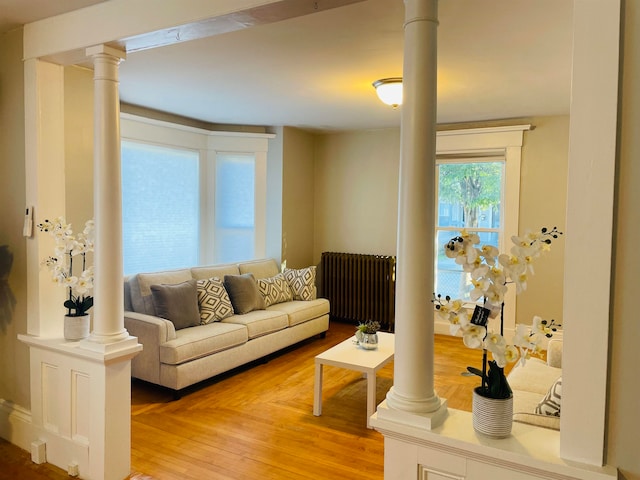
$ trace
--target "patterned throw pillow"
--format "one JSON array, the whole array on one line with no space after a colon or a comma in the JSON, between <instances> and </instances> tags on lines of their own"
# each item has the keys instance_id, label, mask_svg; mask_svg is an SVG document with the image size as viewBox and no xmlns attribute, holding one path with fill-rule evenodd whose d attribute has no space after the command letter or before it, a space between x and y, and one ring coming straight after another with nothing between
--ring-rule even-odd
<instances>
[{"instance_id":1,"label":"patterned throw pillow","mask_svg":"<svg viewBox=\"0 0 640 480\"><path fill-rule=\"evenodd\" d=\"M535 414L541 414L555 416L560 416L561 407L562 385L562 377L560 377L553 384L545 396L537 406L535 410Z\"/></svg>"},{"instance_id":2,"label":"patterned throw pillow","mask_svg":"<svg viewBox=\"0 0 640 480\"><path fill-rule=\"evenodd\" d=\"M218 277L208 279L198 280L197 284L198 290L198 302L200 313L200 324L207 324L215 321L219 321L234 314L234 312L231 301L222 281Z\"/></svg>"},{"instance_id":3,"label":"patterned throw pillow","mask_svg":"<svg viewBox=\"0 0 640 480\"><path fill-rule=\"evenodd\" d=\"M258 287L265 300L265 306L267 307L271 305L293 300L293 294L283 274L281 273L272 277L257 279Z\"/></svg>"},{"instance_id":4,"label":"patterned throw pillow","mask_svg":"<svg viewBox=\"0 0 640 480\"><path fill-rule=\"evenodd\" d=\"M302 269L284 269L284 275L288 284L293 293L293 300L314 300L316 297L315 281L316 271L316 266L312 266Z\"/></svg>"}]
</instances>

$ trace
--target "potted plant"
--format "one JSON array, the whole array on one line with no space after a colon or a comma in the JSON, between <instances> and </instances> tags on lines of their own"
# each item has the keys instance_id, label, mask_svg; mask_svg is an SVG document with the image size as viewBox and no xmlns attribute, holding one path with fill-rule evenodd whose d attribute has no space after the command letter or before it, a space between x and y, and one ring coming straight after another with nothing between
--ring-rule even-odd
<instances>
[{"instance_id":1,"label":"potted plant","mask_svg":"<svg viewBox=\"0 0 640 480\"><path fill-rule=\"evenodd\" d=\"M365 349L376 349L378 345L378 338L377 333L380 328L380 324L378 321L368 320L367 321L358 325L356 332L356 337L360 346Z\"/></svg>"},{"instance_id":2,"label":"potted plant","mask_svg":"<svg viewBox=\"0 0 640 480\"><path fill-rule=\"evenodd\" d=\"M520 237L511 237L514 244L509 253L499 254L498 249L490 245L477 246L480 242L478 235L462 230L460 235L447 242L444 247L446 256L455 260L469 276L472 287L470 294L473 310L465 301L435 294L433 299L437 315L449 322L452 335L461 334L466 347L483 349L482 368L468 367L469 372L481 378L481 385L474 389L473 408L474 428L481 433L496 437L504 437L510 435L512 419L512 393L504 373L505 364L519 360L524 364L529 356L540 354L542 340L551 337L558 326L553 320L547 321L535 316L531 325L516 325L515 335L510 344L504 339L504 297L509 284L515 284L517 294L526 289L529 274L533 274L532 261L550 249L552 240L563 234L555 227L550 230L546 228ZM488 318L500 315L500 333L488 330ZM486 413L486 408L500 408L503 414ZM491 352L492 360L487 359Z\"/></svg>"},{"instance_id":3,"label":"potted plant","mask_svg":"<svg viewBox=\"0 0 640 480\"><path fill-rule=\"evenodd\" d=\"M64 302L64 307L68 310L65 316L64 335L66 340L78 340L88 336L90 323L88 311L93 305L93 298L90 294L93 288L93 266L87 266L87 253L92 252L94 247L94 225L93 220L87 221L83 232L74 236L71 224L67 224L62 216L52 221L47 220L37 225L40 231L48 233L55 239L54 255L50 256L43 260L42 264L48 268L54 282L68 289L68 296ZM79 263L80 276L74 275L74 270L78 270Z\"/></svg>"}]
</instances>

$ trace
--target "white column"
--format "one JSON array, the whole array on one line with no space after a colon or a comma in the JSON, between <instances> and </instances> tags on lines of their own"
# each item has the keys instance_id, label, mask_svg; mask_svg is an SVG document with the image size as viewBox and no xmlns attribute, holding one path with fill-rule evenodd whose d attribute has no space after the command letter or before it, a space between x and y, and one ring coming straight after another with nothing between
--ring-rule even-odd
<instances>
[{"instance_id":1,"label":"white column","mask_svg":"<svg viewBox=\"0 0 640 480\"><path fill-rule=\"evenodd\" d=\"M121 173L119 101L118 82L118 65L125 56L125 52L103 45L87 48L87 56L93 58L94 68L94 196L95 242L94 263L95 267L93 321L93 330L88 341L100 344L108 344L129 338L124 325L123 296Z\"/></svg>"},{"instance_id":2,"label":"white column","mask_svg":"<svg viewBox=\"0 0 640 480\"><path fill-rule=\"evenodd\" d=\"M434 390L433 349L434 335L432 295L434 287L434 246L436 119L437 29L437 0L405 0L404 54L403 93L404 99L402 108L398 235L394 375L394 385L387 395L386 404L378 412L378 416L418 425L430 429L440 424L446 413L446 403L440 400Z\"/></svg>"}]
</instances>

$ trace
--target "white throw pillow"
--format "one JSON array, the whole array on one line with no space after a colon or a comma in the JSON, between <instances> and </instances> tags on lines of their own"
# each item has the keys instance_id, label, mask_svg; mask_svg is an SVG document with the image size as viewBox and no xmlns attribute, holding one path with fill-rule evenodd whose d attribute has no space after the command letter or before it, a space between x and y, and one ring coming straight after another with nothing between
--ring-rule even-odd
<instances>
[{"instance_id":1,"label":"white throw pillow","mask_svg":"<svg viewBox=\"0 0 640 480\"><path fill-rule=\"evenodd\" d=\"M198 297L198 302L200 313L200 324L207 324L215 321L219 321L234 314L234 312L231 301L222 281L218 277L200 280L197 281Z\"/></svg>"},{"instance_id":2,"label":"white throw pillow","mask_svg":"<svg viewBox=\"0 0 640 480\"><path fill-rule=\"evenodd\" d=\"M269 278L260 278L256 280L260 291L265 301L265 307L284 302L293 300L293 294L283 274L281 273Z\"/></svg>"},{"instance_id":3,"label":"white throw pillow","mask_svg":"<svg viewBox=\"0 0 640 480\"><path fill-rule=\"evenodd\" d=\"M555 416L560 416L561 408L562 386L562 376L556 380L547 393L537 406L534 413Z\"/></svg>"},{"instance_id":4,"label":"white throw pillow","mask_svg":"<svg viewBox=\"0 0 640 480\"><path fill-rule=\"evenodd\" d=\"M293 300L314 300L316 297L315 278L316 274L316 266L311 266L303 269L284 269L284 276L293 294Z\"/></svg>"}]
</instances>

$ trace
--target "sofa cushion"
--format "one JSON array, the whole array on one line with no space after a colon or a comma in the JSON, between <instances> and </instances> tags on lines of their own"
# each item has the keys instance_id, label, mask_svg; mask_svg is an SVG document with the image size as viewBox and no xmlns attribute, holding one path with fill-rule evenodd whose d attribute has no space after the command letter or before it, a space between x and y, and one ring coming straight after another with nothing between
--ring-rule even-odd
<instances>
[{"instance_id":1,"label":"sofa cushion","mask_svg":"<svg viewBox=\"0 0 640 480\"><path fill-rule=\"evenodd\" d=\"M294 300L312 300L316 298L316 289L315 285L316 267L312 266L301 269L284 269L284 275L293 293Z\"/></svg>"},{"instance_id":2,"label":"sofa cushion","mask_svg":"<svg viewBox=\"0 0 640 480\"><path fill-rule=\"evenodd\" d=\"M293 295L289 286L283 274L280 273L272 277L266 278L258 278L256 281L259 289L264 299L265 307L276 304L293 300Z\"/></svg>"},{"instance_id":3,"label":"sofa cushion","mask_svg":"<svg viewBox=\"0 0 640 480\"><path fill-rule=\"evenodd\" d=\"M561 409L562 387L562 376L554 382L545 396L538 404L535 409L535 413L554 416L560 416Z\"/></svg>"},{"instance_id":4,"label":"sofa cushion","mask_svg":"<svg viewBox=\"0 0 640 480\"><path fill-rule=\"evenodd\" d=\"M200 324L206 324L215 321L221 320L230 316L234 313L231 301L222 281L217 276L210 279L197 280L198 297L198 301L200 313Z\"/></svg>"},{"instance_id":5,"label":"sofa cushion","mask_svg":"<svg viewBox=\"0 0 640 480\"><path fill-rule=\"evenodd\" d=\"M556 430L560 430L560 417L530 413L514 413L513 418L514 422L523 423Z\"/></svg>"},{"instance_id":6,"label":"sofa cushion","mask_svg":"<svg viewBox=\"0 0 640 480\"><path fill-rule=\"evenodd\" d=\"M275 260L271 258L272 259L257 260L241 263L238 266L241 274L252 273L256 279L273 277L280 272L279 266Z\"/></svg>"},{"instance_id":7,"label":"sofa cushion","mask_svg":"<svg viewBox=\"0 0 640 480\"><path fill-rule=\"evenodd\" d=\"M225 275L224 280L224 285L229 295L235 314L245 314L254 310L259 310L264 309L264 301L261 295L254 277L251 273L240 275Z\"/></svg>"},{"instance_id":8,"label":"sofa cushion","mask_svg":"<svg viewBox=\"0 0 640 480\"><path fill-rule=\"evenodd\" d=\"M320 298L309 301L293 301L276 304L267 308L268 311L279 311L287 314L289 326L293 326L324 315L329 314L330 307L328 299Z\"/></svg>"},{"instance_id":9,"label":"sofa cushion","mask_svg":"<svg viewBox=\"0 0 640 480\"><path fill-rule=\"evenodd\" d=\"M223 265L217 265L193 267L191 269L191 274L193 278L197 280L206 279L216 277L223 279L225 275L239 275L240 273L237 264L227 264Z\"/></svg>"},{"instance_id":10,"label":"sofa cushion","mask_svg":"<svg viewBox=\"0 0 640 480\"><path fill-rule=\"evenodd\" d=\"M150 285L154 307L158 316L171 321L177 330L200 324L200 315L198 305L198 297L196 280L192 279L175 285Z\"/></svg>"},{"instance_id":11,"label":"sofa cushion","mask_svg":"<svg viewBox=\"0 0 640 480\"><path fill-rule=\"evenodd\" d=\"M288 315L282 312L263 310L256 310L245 314L239 315L234 315L221 321L221 323L227 323L245 326L248 331L248 337L251 339L272 333L287 328L288 324Z\"/></svg>"},{"instance_id":12,"label":"sofa cushion","mask_svg":"<svg viewBox=\"0 0 640 480\"><path fill-rule=\"evenodd\" d=\"M549 388L553 383L562 373L561 369L548 366L543 360L536 358L529 358L524 366L518 363L512 369L507 378L509 384L514 391L519 390L531 392L538 395L538 401L546 394Z\"/></svg>"},{"instance_id":13,"label":"sofa cushion","mask_svg":"<svg viewBox=\"0 0 640 480\"><path fill-rule=\"evenodd\" d=\"M132 308L136 312L157 316L153 303L150 286L152 285L171 284L176 284L190 280L192 278L189 269L177 270L152 273L140 273L133 276L129 281Z\"/></svg>"},{"instance_id":14,"label":"sofa cushion","mask_svg":"<svg viewBox=\"0 0 640 480\"><path fill-rule=\"evenodd\" d=\"M215 322L205 325L200 325L177 331L176 338L160 345L160 363L176 365L240 345L248 340L247 330L244 326L235 324L226 324L219 322Z\"/></svg>"}]
</instances>

